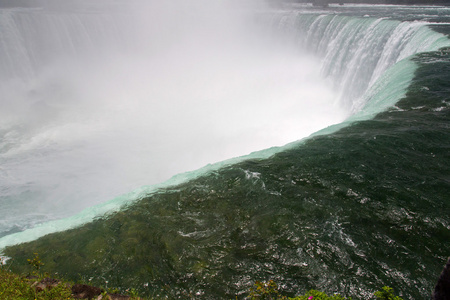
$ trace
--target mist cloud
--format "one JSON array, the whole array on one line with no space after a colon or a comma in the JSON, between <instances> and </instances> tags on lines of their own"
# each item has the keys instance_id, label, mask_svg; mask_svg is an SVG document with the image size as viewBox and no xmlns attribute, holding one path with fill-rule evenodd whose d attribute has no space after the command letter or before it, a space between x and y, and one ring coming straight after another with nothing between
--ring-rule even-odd
<instances>
[{"instance_id":1,"label":"mist cloud","mask_svg":"<svg viewBox=\"0 0 450 300\"><path fill-rule=\"evenodd\" d=\"M264 7L247 1L244 5L225 1L170 1L135 2L92 11L24 12L31 24L42 30L57 24L47 36L46 46L31 38L26 42L30 55L46 58L44 63L34 65L30 76L22 76L21 90L9 93L20 103L7 108L14 115L3 128L10 138L10 145L2 154L8 174L3 181L13 187L10 198L19 197L26 191L34 191L43 211L51 205L56 215L69 215L83 208L109 199L143 185L159 183L178 173L196 169L208 164L273 146L280 146L299 139L325 126L342 121L346 114L333 105L334 95L319 75L320 62L283 42L261 28L256 16ZM46 56L41 51L51 51L52 57ZM1 88L10 91L5 82Z\"/></svg>"}]
</instances>

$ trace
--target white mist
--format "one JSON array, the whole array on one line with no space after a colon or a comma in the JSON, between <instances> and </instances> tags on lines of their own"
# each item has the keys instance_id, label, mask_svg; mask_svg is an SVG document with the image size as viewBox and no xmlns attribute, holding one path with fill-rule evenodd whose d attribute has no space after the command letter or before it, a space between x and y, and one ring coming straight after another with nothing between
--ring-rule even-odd
<instances>
[{"instance_id":1,"label":"white mist","mask_svg":"<svg viewBox=\"0 0 450 300\"><path fill-rule=\"evenodd\" d=\"M250 6L237 7L226 2L196 1L154 1L105 10L71 11L22 10L3 12L14 16L10 20L10 27L18 26L9 38L25 40L24 44L16 41L15 49L22 47L29 60L9 58L9 67L3 71L2 78L8 78L2 85L0 133L2 138L0 146L0 237L8 232L26 229L39 223L72 215L87 207L103 202L141 186L159 183L178 173L196 169L205 165L270 147L283 145L302 138L320 129L343 120L347 113L334 105L335 96L319 74L320 62L260 29ZM20 19L28 20L30 28L51 28L52 32L41 32L42 37L28 36L24 25L17 25L14 14L21 14ZM14 64L21 64L22 73L13 72ZM14 49L0 48L2 57ZM47 40L47 44L37 43L40 39Z\"/></svg>"}]
</instances>

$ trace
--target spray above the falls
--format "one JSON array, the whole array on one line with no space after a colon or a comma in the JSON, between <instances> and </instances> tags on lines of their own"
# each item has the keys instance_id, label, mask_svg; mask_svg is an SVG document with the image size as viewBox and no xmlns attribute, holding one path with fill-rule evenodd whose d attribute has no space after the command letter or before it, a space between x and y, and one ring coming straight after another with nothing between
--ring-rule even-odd
<instances>
[{"instance_id":1,"label":"spray above the falls","mask_svg":"<svg viewBox=\"0 0 450 300\"><path fill-rule=\"evenodd\" d=\"M68 216L142 186L159 183L179 173L197 169L205 165L274 146L280 146L300 139L327 126L341 122L351 114L372 106L371 112L377 112L399 100L413 75L413 63L395 64L402 58L420 51L438 47L442 37L426 27L391 21L277 11L255 13L251 7L230 7L227 2L209 2L153 1L115 8L108 6L92 9L51 10L41 9L5 9L0 11L2 26L9 29L0 33L0 52L1 76L0 125L1 197L4 209L0 212L0 236L23 230L43 222ZM89 213L75 216L65 225L55 223L37 229L26 237L13 238L15 243L86 221L117 207L132 195L92 208ZM393 34L401 27L415 28L401 44L410 52L394 57L390 48L395 49ZM377 50L371 63L359 68L367 43ZM414 47L417 34L423 31L433 38L422 47ZM383 75L403 80L401 84L382 88ZM380 90L393 92L381 97ZM348 41L349 36L355 36L354 44ZM384 38L377 42L377 35L382 33ZM387 103L378 105L377 97ZM356 37L366 37L363 44Z\"/></svg>"},{"instance_id":2,"label":"spray above the falls","mask_svg":"<svg viewBox=\"0 0 450 300\"><path fill-rule=\"evenodd\" d=\"M299 55L293 49L272 40L258 27L249 8L237 9L225 3L166 1L154 2L138 3L119 8L91 9L4 9L0 11L4 30L0 33L1 45L1 102L1 195L4 205L0 215L2 235L32 227L37 223L68 216L83 209L108 200L142 186L159 183L176 174L199 168L205 165L273 146L279 146L303 137L325 126L342 121L346 114L333 104L334 93L323 84L320 74L319 61L310 56Z\"/></svg>"}]
</instances>

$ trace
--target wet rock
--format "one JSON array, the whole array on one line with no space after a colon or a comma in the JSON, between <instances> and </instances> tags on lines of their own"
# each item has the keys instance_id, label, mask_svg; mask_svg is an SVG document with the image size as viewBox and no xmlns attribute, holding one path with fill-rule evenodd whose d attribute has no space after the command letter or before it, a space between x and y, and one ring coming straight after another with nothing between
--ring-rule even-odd
<instances>
[{"instance_id":1,"label":"wet rock","mask_svg":"<svg viewBox=\"0 0 450 300\"><path fill-rule=\"evenodd\" d=\"M35 285L36 291L40 292L45 290L47 289L49 290L57 286L60 282L59 280L47 277L38 282L32 285Z\"/></svg>"},{"instance_id":2,"label":"wet rock","mask_svg":"<svg viewBox=\"0 0 450 300\"><path fill-rule=\"evenodd\" d=\"M432 300L450 300L450 256L439 278L432 296Z\"/></svg>"},{"instance_id":3,"label":"wet rock","mask_svg":"<svg viewBox=\"0 0 450 300\"><path fill-rule=\"evenodd\" d=\"M81 284L75 284L72 288L72 296L77 299L93 299L98 297L102 293L102 289L92 286Z\"/></svg>"}]
</instances>

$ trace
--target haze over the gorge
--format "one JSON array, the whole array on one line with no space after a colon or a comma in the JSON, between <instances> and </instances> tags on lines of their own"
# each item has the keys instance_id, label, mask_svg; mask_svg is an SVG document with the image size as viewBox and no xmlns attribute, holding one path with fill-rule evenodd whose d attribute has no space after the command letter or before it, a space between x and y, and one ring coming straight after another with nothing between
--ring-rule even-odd
<instances>
[{"instance_id":1,"label":"haze over the gorge","mask_svg":"<svg viewBox=\"0 0 450 300\"><path fill-rule=\"evenodd\" d=\"M123 3L96 1L64 9L64 2L54 10L48 1L45 9L4 9L0 11L1 28L9 28L0 33L0 39L8 42L0 44L1 80L0 120L2 172L2 199L5 204L0 213L0 232L19 231L45 221L68 216L99 203L107 201L141 186L160 183L179 173L194 170L209 164L298 140L329 125L341 122L350 112L337 101L335 90L322 77L319 59L301 51L293 44L270 31L258 21L257 14L266 9L261 2L255 9L249 1L243 6L225 1L180 1L175 0ZM35 203L39 206L23 204L24 200Z\"/></svg>"}]
</instances>

